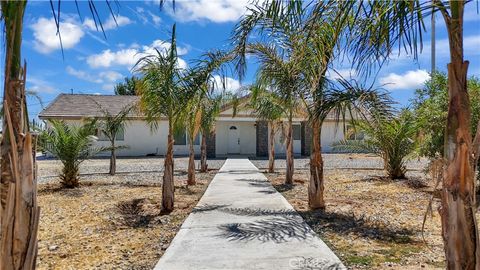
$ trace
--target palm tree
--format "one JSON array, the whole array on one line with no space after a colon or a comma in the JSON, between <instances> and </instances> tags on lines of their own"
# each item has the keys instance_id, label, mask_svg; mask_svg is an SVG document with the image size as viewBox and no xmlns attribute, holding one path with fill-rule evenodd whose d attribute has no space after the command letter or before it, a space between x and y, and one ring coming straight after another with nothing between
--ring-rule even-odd
<instances>
[{"instance_id":1,"label":"palm tree","mask_svg":"<svg viewBox=\"0 0 480 270\"><path fill-rule=\"evenodd\" d=\"M36 239L39 216L39 209L36 198L36 176L34 172L35 165L34 152L36 140L30 132L29 127L28 115L26 111L25 87L26 77L26 65L21 66L21 54L23 19L26 6L26 1L1 1L1 19L4 23L5 51L3 106L4 115L3 120L3 135L0 146L1 151L0 206L0 265L6 269L33 269L35 264L37 245Z\"/></svg>"},{"instance_id":2,"label":"palm tree","mask_svg":"<svg viewBox=\"0 0 480 270\"><path fill-rule=\"evenodd\" d=\"M254 111L256 116L262 120L267 121L270 127L269 138L269 159L268 172L272 174L275 170L275 135L277 123L282 119L284 115L284 111L278 98L275 94L269 91L263 86L258 84L251 87L251 96L249 105Z\"/></svg>"},{"instance_id":3,"label":"palm tree","mask_svg":"<svg viewBox=\"0 0 480 270\"><path fill-rule=\"evenodd\" d=\"M116 149L127 147L125 146L116 146L115 143L118 133L124 131L127 120L131 111L133 110L134 106L126 106L119 111L119 112L115 114L111 114L108 109L104 108L97 104L102 112L103 114L100 118L98 122L98 131L108 139L110 143L109 149L111 154L110 157L109 175L115 175L116 169Z\"/></svg>"},{"instance_id":4,"label":"palm tree","mask_svg":"<svg viewBox=\"0 0 480 270\"><path fill-rule=\"evenodd\" d=\"M296 95L304 102L302 108L306 111L312 131L310 166L309 199L310 209L325 208L323 197L324 186L323 181L323 163L321 153L321 129L324 120L331 111L336 111L337 121L348 112L361 109L366 110L369 106L376 105L378 110L388 102L388 96L381 94L374 90L365 88L342 79L337 84L344 88L340 89L325 76L335 58L341 35L346 24L345 22L332 24L333 20L331 12L320 16L307 6L303 6L301 1L270 1L261 4L257 4L250 8L250 12L238 25L235 32L236 50L238 54L238 67L241 72L245 62L244 58L250 47L261 47L257 44L248 46L248 37L251 32L260 32L263 39L271 38L273 43L283 48L290 57L289 67L283 71L290 74L292 83L296 86L289 87L290 91L296 91ZM275 76L280 74L280 68L272 71ZM318 3L319 7L323 7L323 3ZM325 5L331 8L332 4ZM275 52L276 48L270 51Z\"/></svg>"},{"instance_id":5,"label":"palm tree","mask_svg":"<svg viewBox=\"0 0 480 270\"><path fill-rule=\"evenodd\" d=\"M96 120L90 121L81 126L69 125L63 122L53 120L49 122L52 127L48 129L43 136L44 142L43 148L48 152L52 154L62 162L63 166L60 176L61 184L67 188L74 188L79 186L79 174L80 164L85 160L105 150L105 148L92 147L95 141Z\"/></svg>"},{"instance_id":6,"label":"palm tree","mask_svg":"<svg viewBox=\"0 0 480 270\"><path fill-rule=\"evenodd\" d=\"M217 95L203 100L201 104L202 107L201 112L202 113L201 118L200 128L201 136L201 149L200 168L200 172L206 172L208 168L207 159L207 136L210 136L214 131L214 126L216 119L220 112L221 105L223 101L223 95Z\"/></svg>"},{"instance_id":7,"label":"palm tree","mask_svg":"<svg viewBox=\"0 0 480 270\"><path fill-rule=\"evenodd\" d=\"M185 111L185 123L187 136L189 147L189 159L188 170L187 185L196 185L195 174L195 156L194 143L200 129L202 113L200 103L203 95L198 89L195 93L194 97L189 100L186 106Z\"/></svg>"},{"instance_id":8,"label":"palm tree","mask_svg":"<svg viewBox=\"0 0 480 270\"><path fill-rule=\"evenodd\" d=\"M174 133L178 132L184 128L182 121L182 114L185 109L189 99L193 96L191 92L185 84L185 71L179 67L176 45L175 24L172 29L172 33L169 47L163 51L156 50L156 54L149 55L140 59L136 65L136 71L142 75L141 82L139 86L140 103L140 107L144 112L147 120L153 129L157 129L159 123L164 116L168 121L168 130L167 149L164 162L164 169L162 191L162 212L171 212L174 207L174 168L173 157Z\"/></svg>"},{"instance_id":9,"label":"palm tree","mask_svg":"<svg viewBox=\"0 0 480 270\"><path fill-rule=\"evenodd\" d=\"M29 123L25 96L26 66L21 64L21 54L23 26L23 19L26 7L27 1L5 0L0 3L0 19L3 23L5 52L3 107L5 115L2 120L4 135L0 144L1 151L0 208L0 265L7 269L31 269L35 268L37 249L37 242L36 238L39 218L39 209L36 198L36 188L35 161L36 137L31 134L28 127ZM94 1L88 1L89 9L95 24L103 30L102 23L96 9ZM58 1L57 10L51 5L59 38L61 45L60 20L60 1ZM109 10L115 18L110 2L106 1ZM160 0L161 8L166 0ZM15 239L15 246L12 240Z\"/></svg>"},{"instance_id":10,"label":"palm tree","mask_svg":"<svg viewBox=\"0 0 480 270\"><path fill-rule=\"evenodd\" d=\"M345 47L350 49L352 60L356 68L366 74L370 73L372 66L385 61L396 46L412 54L416 58L422 46L422 33L425 29L423 21L424 18L438 12L443 16L448 34L450 57L450 62L448 66L448 89L449 101L444 151L445 163L441 207L442 232L448 269L478 269L480 265L480 245L477 224L475 218L475 184L474 169L480 156L480 128L472 141L471 126L471 112L469 104L469 97L467 89L467 79L468 61L464 61L463 36L464 8L467 1L459 0L444 1L440 0L428 1L392 1L372 1L364 2L344 1L334 3L339 14L336 21L348 20L349 24L346 40ZM320 15L324 10L320 7L317 11Z\"/></svg>"},{"instance_id":11,"label":"palm tree","mask_svg":"<svg viewBox=\"0 0 480 270\"><path fill-rule=\"evenodd\" d=\"M202 55L200 59L196 60L196 65L190 71L187 84L191 91L196 93L195 98L190 100L190 108L186 110L189 111L187 119L187 130L190 135L190 154L188 175L189 183L194 183L194 173L195 169L194 158L193 140L200 130L202 134L201 159L201 172L207 172L206 153L206 137L211 134L216 116L218 116L220 103L222 99L219 91L225 91L226 85L225 77L228 72L228 66L226 65L231 58L231 55L221 51L216 50L207 52ZM217 75L220 79L220 83L216 79Z\"/></svg>"},{"instance_id":12,"label":"palm tree","mask_svg":"<svg viewBox=\"0 0 480 270\"><path fill-rule=\"evenodd\" d=\"M353 127L347 135L347 139L351 136L355 137L357 132L361 132L363 138L354 138L353 140L345 139L333 145L336 150L345 150L353 152L365 152L372 153L383 159L384 167L388 174L389 178L394 179L405 179L406 168L405 163L409 156L410 157L416 148L415 137L417 133L417 127L412 114L408 111L404 111L399 117L386 117L378 115L374 115L369 120L356 121Z\"/></svg>"},{"instance_id":13,"label":"palm tree","mask_svg":"<svg viewBox=\"0 0 480 270\"><path fill-rule=\"evenodd\" d=\"M248 45L248 52L258 57L260 64L257 81L261 84L266 85L270 85L272 93L278 97L279 104L284 109L288 124L286 134L286 175L285 184L293 184L294 161L293 152L293 118L299 112L300 100L300 88L301 72L300 67L297 63L296 59L298 51L289 51L280 48L274 43L269 44L257 43Z\"/></svg>"}]
</instances>

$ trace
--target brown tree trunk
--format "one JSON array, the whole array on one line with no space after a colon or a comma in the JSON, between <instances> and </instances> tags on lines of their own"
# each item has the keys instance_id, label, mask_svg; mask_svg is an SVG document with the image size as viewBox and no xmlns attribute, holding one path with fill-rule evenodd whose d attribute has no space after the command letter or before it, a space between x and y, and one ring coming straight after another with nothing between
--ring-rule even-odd
<instances>
[{"instance_id":1,"label":"brown tree trunk","mask_svg":"<svg viewBox=\"0 0 480 270\"><path fill-rule=\"evenodd\" d=\"M310 161L310 179L309 183L308 192L309 207L312 209L325 209L324 194L323 162L321 152L321 122L317 119L313 119L311 124L312 126L312 143Z\"/></svg>"},{"instance_id":2,"label":"brown tree trunk","mask_svg":"<svg viewBox=\"0 0 480 270\"><path fill-rule=\"evenodd\" d=\"M270 146L269 157L269 161L268 172L270 173L274 173L275 169L275 164L274 166L275 158L275 126L273 120L270 124L271 130L270 128L269 142Z\"/></svg>"},{"instance_id":3,"label":"brown tree trunk","mask_svg":"<svg viewBox=\"0 0 480 270\"><path fill-rule=\"evenodd\" d=\"M39 217L39 209L36 198L37 189L35 167L35 141L28 127L28 116L26 112L25 87L26 75L26 67L22 68L20 62L21 56L22 28L23 18L26 2L13 1L5 4L5 9L1 11L10 15L3 18L6 39L4 99L3 136L0 147L1 156L0 195L0 269L34 269L37 251L37 232Z\"/></svg>"},{"instance_id":4,"label":"brown tree trunk","mask_svg":"<svg viewBox=\"0 0 480 270\"><path fill-rule=\"evenodd\" d=\"M292 120L292 116L290 112L288 123L288 125L286 139L286 169L286 175L285 184L293 184L294 160L293 157L293 142L292 135L293 131Z\"/></svg>"},{"instance_id":5,"label":"brown tree trunk","mask_svg":"<svg viewBox=\"0 0 480 270\"><path fill-rule=\"evenodd\" d=\"M161 212L168 213L174 210L174 174L173 151L173 145L174 143L172 131L172 127L169 125L168 141L167 150L165 157L164 164L164 170L162 190L162 207Z\"/></svg>"},{"instance_id":6,"label":"brown tree trunk","mask_svg":"<svg viewBox=\"0 0 480 270\"><path fill-rule=\"evenodd\" d=\"M201 153L200 168L200 172L205 173L203 172L207 172L208 167L207 162L207 145L206 140L207 140L205 132L202 132L201 145Z\"/></svg>"},{"instance_id":7,"label":"brown tree trunk","mask_svg":"<svg viewBox=\"0 0 480 270\"><path fill-rule=\"evenodd\" d=\"M194 185L196 184L195 175L195 153L193 144L193 140L191 140L189 144L189 157L188 174L187 185Z\"/></svg>"},{"instance_id":8,"label":"brown tree trunk","mask_svg":"<svg viewBox=\"0 0 480 270\"><path fill-rule=\"evenodd\" d=\"M115 175L116 171L116 159L115 144L113 140L111 143L112 150L111 148L110 166L109 169L109 174L111 175Z\"/></svg>"},{"instance_id":9,"label":"brown tree trunk","mask_svg":"<svg viewBox=\"0 0 480 270\"><path fill-rule=\"evenodd\" d=\"M446 165L444 171L443 185L440 210L442 225L442 233L448 269L480 269L480 251L478 233L475 214L475 191L474 166L472 155L472 137L470 133L470 126L471 116L467 86L467 76L468 62L463 60L463 1L451 1L451 18L445 16L449 37L451 62L448 66L448 80L449 104L445 142L445 153Z\"/></svg>"}]
</instances>

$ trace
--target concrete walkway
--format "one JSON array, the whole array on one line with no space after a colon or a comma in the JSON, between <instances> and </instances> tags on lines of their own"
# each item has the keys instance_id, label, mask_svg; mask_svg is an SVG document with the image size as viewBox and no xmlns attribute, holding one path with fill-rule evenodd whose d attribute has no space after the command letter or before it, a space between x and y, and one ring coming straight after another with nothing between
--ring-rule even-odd
<instances>
[{"instance_id":1,"label":"concrete walkway","mask_svg":"<svg viewBox=\"0 0 480 270\"><path fill-rule=\"evenodd\" d=\"M214 178L193 212L187 218L171 244L154 269L170 270L207 269L329 269L346 269L336 256L312 230L294 210L281 194L277 192L262 173L247 159L228 159Z\"/></svg>"}]
</instances>

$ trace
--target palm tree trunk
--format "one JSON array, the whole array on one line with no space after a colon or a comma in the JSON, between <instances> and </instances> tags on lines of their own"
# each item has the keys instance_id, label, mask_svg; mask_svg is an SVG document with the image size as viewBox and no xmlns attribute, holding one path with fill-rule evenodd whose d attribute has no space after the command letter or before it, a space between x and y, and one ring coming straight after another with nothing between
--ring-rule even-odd
<instances>
[{"instance_id":1,"label":"palm tree trunk","mask_svg":"<svg viewBox=\"0 0 480 270\"><path fill-rule=\"evenodd\" d=\"M269 140L270 145L269 158L269 163L268 172L270 173L274 173L275 167L274 163L275 161L275 126L273 121L271 122L270 123L270 128L271 126Z\"/></svg>"},{"instance_id":2,"label":"palm tree trunk","mask_svg":"<svg viewBox=\"0 0 480 270\"><path fill-rule=\"evenodd\" d=\"M202 132L201 147L201 155L200 168L200 172L205 173L203 172L207 172L208 167L207 162L207 144L206 142L207 140L205 132Z\"/></svg>"},{"instance_id":3,"label":"palm tree trunk","mask_svg":"<svg viewBox=\"0 0 480 270\"><path fill-rule=\"evenodd\" d=\"M111 148L112 146L111 153L110 161L109 174L111 175L115 175L116 171L116 157L115 148L115 144L114 139L111 143Z\"/></svg>"},{"instance_id":4,"label":"palm tree trunk","mask_svg":"<svg viewBox=\"0 0 480 270\"><path fill-rule=\"evenodd\" d=\"M187 185L194 185L196 184L195 175L195 153L193 143L193 139L190 139L189 148L189 157L188 174Z\"/></svg>"},{"instance_id":5,"label":"palm tree trunk","mask_svg":"<svg viewBox=\"0 0 480 270\"><path fill-rule=\"evenodd\" d=\"M448 269L480 269L480 252L478 232L475 214L475 186L472 153L472 137L470 133L470 126L471 116L467 86L467 76L468 62L463 60L463 15L464 1L451 1L451 19L446 19L449 37L451 62L448 66L448 80L449 102L445 143L445 152L446 166L444 171L443 186L440 211L442 224L442 233Z\"/></svg>"},{"instance_id":6,"label":"palm tree trunk","mask_svg":"<svg viewBox=\"0 0 480 270\"><path fill-rule=\"evenodd\" d=\"M169 124L168 142L167 149L164 162L164 170L162 190L162 207L161 211L165 213L169 213L169 212L173 211L174 205L174 175L173 152L173 147L174 141L172 132L173 132L171 124ZM171 121L168 122L171 123Z\"/></svg>"},{"instance_id":7,"label":"palm tree trunk","mask_svg":"<svg viewBox=\"0 0 480 270\"><path fill-rule=\"evenodd\" d=\"M324 183L323 166L323 162L321 152L321 123L319 119L312 119L312 148L310 160L310 180L308 189L308 193L309 207L312 209L325 209L324 194Z\"/></svg>"},{"instance_id":8,"label":"palm tree trunk","mask_svg":"<svg viewBox=\"0 0 480 270\"><path fill-rule=\"evenodd\" d=\"M2 2L1 9L6 38L4 99L3 136L0 146L1 151L0 198L0 269L34 269L37 251L37 232L39 217L39 209L36 198L37 187L36 183L34 141L28 127L28 116L26 112L25 90L26 72L26 67L21 68L21 51L23 19L26 2L20 1Z\"/></svg>"},{"instance_id":9,"label":"palm tree trunk","mask_svg":"<svg viewBox=\"0 0 480 270\"><path fill-rule=\"evenodd\" d=\"M286 140L287 147L286 152L287 150L286 161L286 175L285 184L293 184L294 161L293 156L293 142L292 137L293 131L292 118L292 114L291 111L289 117L288 122L288 126Z\"/></svg>"}]
</instances>

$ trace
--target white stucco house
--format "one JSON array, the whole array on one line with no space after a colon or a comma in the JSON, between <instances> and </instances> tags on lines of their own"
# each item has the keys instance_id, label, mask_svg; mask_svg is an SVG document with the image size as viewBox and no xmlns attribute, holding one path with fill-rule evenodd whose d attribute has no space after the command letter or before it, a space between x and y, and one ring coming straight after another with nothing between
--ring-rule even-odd
<instances>
[{"instance_id":1,"label":"white stucco house","mask_svg":"<svg viewBox=\"0 0 480 270\"><path fill-rule=\"evenodd\" d=\"M258 120L253 112L246 109L237 109L237 114L233 118L233 107L225 106L216 120L215 132L207 137L207 152L209 157L223 157L237 155L264 157L268 156L269 140L268 132L271 127L266 122ZM107 95L65 94L61 94L44 109L40 112L39 118L47 122L51 119L61 120L71 124L81 124L86 118L101 117L102 113L98 106L109 110L110 114L116 114L124 107L138 102L138 96ZM130 114L125 130L117 135L117 145L124 145L129 147L118 151L118 156L131 156L164 155L166 151L168 123L166 119L161 121L157 129L152 129L140 112L135 111ZM304 118L298 117L294 119L293 133L295 155L308 155L310 151L311 132ZM322 152L332 152L332 143L344 138L344 132L336 123L333 117L327 117L322 129ZM174 155L184 155L188 154L187 136L183 133L175 136ZM275 147L276 153L280 156L285 154L284 133L281 128L276 131ZM101 146L108 146L108 142L99 133L97 144ZM196 140L196 152L200 153L200 135Z\"/></svg>"}]
</instances>

